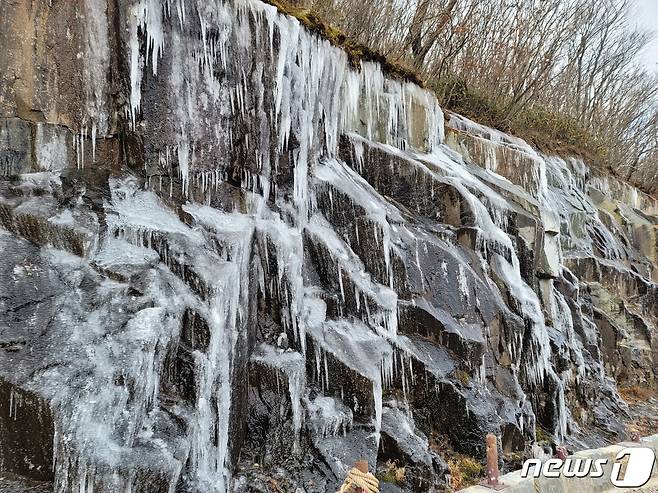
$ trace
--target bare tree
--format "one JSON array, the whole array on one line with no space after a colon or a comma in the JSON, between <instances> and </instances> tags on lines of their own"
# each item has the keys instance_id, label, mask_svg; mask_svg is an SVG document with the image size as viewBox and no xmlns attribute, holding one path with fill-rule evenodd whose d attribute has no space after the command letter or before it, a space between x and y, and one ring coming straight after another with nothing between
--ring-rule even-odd
<instances>
[{"instance_id":1,"label":"bare tree","mask_svg":"<svg viewBox=\"0 0 658 493\"><path fill-rule=\"evenodd\" d=\"M658 189L657 132L658 80L638 67L638 55L651 39L650 34L636 29L633 20L634 0L297 0L302 2L339 26L352 38L386 54L390 59L409 66L430 79L455 79L482 95L498 107L501 121L511 120L532 108L539 107L574 119L596 139L608 148L608 164L622 170L628 179L653 178Z\"/></svg>"}]
</instances>

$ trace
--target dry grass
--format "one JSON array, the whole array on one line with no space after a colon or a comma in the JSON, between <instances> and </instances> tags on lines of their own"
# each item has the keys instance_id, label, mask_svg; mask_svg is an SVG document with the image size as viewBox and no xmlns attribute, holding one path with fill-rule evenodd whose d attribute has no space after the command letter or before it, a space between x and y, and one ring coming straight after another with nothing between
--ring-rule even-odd
<instances>
[{"instance_id":1,"label":"dry grass","mask_svg":"<svg viewBox=\"0 0 658 493\"><path fill-rule=\"evenodd\" d=\"M398 466L397 461L388 460L383 469L379 472L378 477L379 480L384 482L399 485L403 485L406 478L406 468L403 466Z\"/></svg>"},{"instance_id":2,"label":"dry grass","mask_svg":"<svg viewBox=\"0 0 658 493\"><path fill-rule=\"evenodd\" d=\"M460 369L458 369L454 371L453 376L456 380L460 382L464 387L469 387L471 380L470 375L466 372Z\"/></svg>"},{"instance_id":3,"label":"dry grass","mask_svg":"<svg viewBox=\"0 0 658 493\"><path fill-rule=\"evenodd\" d=\"M450 485L454 490L459 490L479 483L483 475L484 470L484 466L474 459L468 456L460 454L455 454L447 460L451 478Z\"/></svg>"},{"instance_id":4,"label":"dry grass","mask_svg":"<svg viewBox=\"0 0 658 493\"><path fill-rule=\"evenodd\" d=\"M430 438L430 449L445 460L449 468L450 480L449 486L451 490L455 491L478 484L483 476L485 467L476 459L470 456L456 452L452 447L448 438L444 436L436 434L432 434Z\"/></svg>"},{"instance_id":5,"label":"dry grass","mask_svg":"<svg viewBox=\"0 0 658 493\"><path fill-rule=\"evenodd\" d=\"M658 422L655 418L644 416L636 419L630 424L629 428L633 430L638 432L640 436L650 436L658 434Z\"/></svg>"},{"instance_id":6,"label":"dry grass","mask_svg":"<svg viewBox=\"0 0 658 493\"><path fill-rule=\"evenodd\" d=\"M553 440L553 439L552 435L542 428L541 426L537 425L535 429L536 436L536 440L538 444L550 444Z\"/></svg>"},{"instance_id":7,"label":"dry grass","mask_svg":"<svg viewBox=\"0 0 658 493\"><path fill-rule=\"evenodd\" d=\"M528 107L517 113L510 114L506 109L506 101L496 101L482 93L471 88L458 78L450 78L431 82L430 86L435 92L443 107L447 109L504 132L510 133L525 140L543 152L561 155L574 155L582 157L590 163L605 163L609 152L607 146L589 132L576 120L565 115L557 114L540 107Z\"/></svg>"},{"instance_id":8,"label":"dry grass","mask_svg":"<svg viewBox=\"0 0 658 493\"><path fill-rule=\"evenodd\" d=\"M658 434L658 410L656 406L656 399L658 399L658 393L655 389L635 385L619 388L619 394L630 406L633 417L627 424L629 431L636 431L642 436L648 436Z\"/></svg>"},{"instance_id":9,"label":"dry grass","mask_svg":"<svg viewBox=\"0 0 658 493\"><path fill-rule=\"evenodd\" d=\"M619 393L622 398L627 402L633 404L639 401L646 401L652 397L656 397L655 391L651 389L637 385L632 386L624 387L619 388Z\"/></svg>"}]
</instances>

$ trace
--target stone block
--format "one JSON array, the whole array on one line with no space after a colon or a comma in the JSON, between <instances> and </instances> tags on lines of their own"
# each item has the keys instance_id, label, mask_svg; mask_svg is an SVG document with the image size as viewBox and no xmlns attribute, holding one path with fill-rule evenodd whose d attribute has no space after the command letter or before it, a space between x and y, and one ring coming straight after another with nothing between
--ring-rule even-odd
<instances>
[{"instance_id":1,"label":"stone block","mask_svg":"<svg viewBox=\"0 0 658 493\"><path fill-rule=\"evenodd\" d=\"M537 269L538 274L543 277L557 278L560 274L562 259L559 235L548 232L547 231L544 235L542 250L539 258L539 262Z\"/></svg>"},{"instance_id":2,"label":"stone block","mask_svg":"<svg viewBox=\"0 0 658 493\"><path fill-rule=\"evenodd\" d=\"M70 133L66 127L41 123L36 124L34 149L37 168L42 171L59 171L69 166L72 156L72 141Z\"/></svg>"},{"instance_id":3,"label":"stone block","mask_svg":"<svg viewBox=\"0 0 658 493\"><path fill-rule=\"evenodd\" d=\"M0 119L0 176L14 176L20 174L29 172L32 168L31 139L31 127L29 123L17 118Z\"/></svg>"},{"instance_id":4,"label":"stone block","mask_svg":"<svg viewBox=\"0 0 658 493\"><path fill-rule=\"evenodd\" d=\"M53 443L54 427L52 413L47 402L35 394L19 388L6 381L0 380L0 470L14 472L22 476L41 481L49 481L53 479Z\"/></svg>"}]
</instances>

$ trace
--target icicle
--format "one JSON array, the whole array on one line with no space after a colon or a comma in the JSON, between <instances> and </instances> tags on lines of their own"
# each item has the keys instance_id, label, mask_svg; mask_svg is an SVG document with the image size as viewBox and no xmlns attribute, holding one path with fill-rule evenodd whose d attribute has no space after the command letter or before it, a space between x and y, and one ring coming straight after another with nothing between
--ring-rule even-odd
<instances>
[{"instance_id":1,"label":"icicle","mask_svg":"<svg viewBox=\"0 0 658 493\"><path fill-rule=\"evenodd\" d=\"M373 382L373 393L375 405L375 435L377 446L378 448L381 435L381 427L383 408L383 390L382 386L381 377Z\"/></svg>"},{"instance_id":2,"label":"icicle","mask_svg":"<svg viewBox=\"0 0 658 493\"><path fill-rule=\"evenodd\" d=\"M96 146L97 130L96 123L92 121L92 131L91 135L92 143L92 162L95 163L96 161Z\"/></svg>"},{"instance_id":3,"label":"icicle","mask_svg":"<svg viewBox=\"0 0 658 493\"><path fill-rule=\"evenodd\" d=\"M177 152L179 168L179 175L182 181L182 192L185 197L188 193L189 173L189 168L190 150L188 142L178 143Z\"/></svg>"}]
</instances>

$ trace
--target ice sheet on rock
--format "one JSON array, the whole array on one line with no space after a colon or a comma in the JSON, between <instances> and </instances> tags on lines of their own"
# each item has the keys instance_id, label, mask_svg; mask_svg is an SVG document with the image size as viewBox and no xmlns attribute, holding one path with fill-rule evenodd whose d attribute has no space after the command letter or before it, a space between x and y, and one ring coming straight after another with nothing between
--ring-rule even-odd
<instances>
[{"instance_id":1,"label":"ice sheet on rock","mask_svg":"<svg viewBox=\"0 0 658 493\"><path fill-rule=\"evenodd\" d=\"M507 201L465 168L462 160L456 157L454 153L442 147L429 155L412 154L412 162L433 174L435 179L440 181L447 180L459 191L464 199L468 201L475 214L475 222L480 231L483 257L488 260L496 273L503 278L522 316L532 323L531 342L528 346L530 353L524 356L525 361L523 370L527 373L529 381L534 384L541 382L550 364L550 351L541 304L536 293L529 287L521 277L519 260L516 253L516 249L510 237L501 228L492 217L492 203L502 208L508 208ZM431 170L435 167L441 171L440 175ZM518 340L515 345L522 348L522 341ZM486 197L486 206L483 201L480 197Z\"/></svg>"},{"instance_id":2,"label":"ice sheet on rock","mask_svg":"<svg viewBox=\"0 0 658 493\"><path fill-rule=\"evenodd\" d=\"M412 463L422 463L432 470L433 466L433 457L430 451L427 439L422 437L417 434L413 420L401 410L395 407L387 407L383 409L382 432L390 436L401 448L403 453L407 455Z\"/></svg>"},{"instance_id":3,"label":"ice sheet on rock","mask_svg":"<svg viewBox=\"0 0 658 493\"><path fill-rule=\"evenodd\" d=\"M338 321L328 321L320 325L308 327L309 334L322 350L334 356L343 364L372 382L375 405L375 435L380 436L383 399L383 375L386 376L392 372L392 357L393 351L389 343L360 322Z\"/></svg>"},{"instance_id":4,"label":"ice sheet on rock","mask_svg":"<svg viewBox=\"0 0 658 493\"><path fill-rule=\"evenodd\" d=\"M141 271L144 267L153 266L159 261L159 255L151 249L134 245L124 240L110 237L105 242L96 254L92 257L91 261L101 269L113 272L125 273L129 274Z\"/></svg>"},{"instance_id":5,"label":"ice sheet on rock","mask_svg":"<svg viewBox=\"0 0 658 493\"><path fill-rule=\"evenodd\" d=\"M181 234L189 241L198 244L203 243L203 236L183 223L170 209L166 207L154 193L146 191L140 191L128 182L111 182L112 204L105 207L110 213L115 212L116 216L112 217L108 215L108 220L115 229L129 229L147 234L152 232Z\"/></svg>"},{"instance_id":6,"label":"ice sheet on rock","mask_svg":"<svg viewBox=\"0 0 658 493\"><path fill-rule=\"evenodd\" d=\"M47 171L19 174L11 184L11 191L4 186L1 191L3 203L11 205L21 202L27 201L27 199L36 197L41 199L44 203L51 203L51 196L58 194L61 190L62 184L61 179L58 173ZM4 185L9 185L6 181Z\"/></svg>"},{"instance_id":7,"label":"ice sheet on rock","mask_svg":"<svg viewBox=\"0 0 658 493\"><path fill-rule=\"evenodd\" d=\"M444 310L433 305L423 298L415 298L412 303L419 308L429 313L432 317L440 322L446 332L457 335L462 340L474 343L480 344L485 342L484 335L482 331L482 326L477 324L472 324L455 319L451 314Z\"/></svg>"},{"instance_id":8,"label":"ice sheet on rock","mask_svg":"<svg viewBox=\"0 0 658 493\"><path fill-rule=\"evenodd\" d=\"M203 299L181 300L188 306L192 305L206 320L210 329L210 341L206 352L196 351L192 353L195 375L196 412L191 415L189 424L190 464L194 475L187 480L207 491L225 491L230 481L229 429L232 400L234 347L244 334L238 327L247 318L248 296L248 268L255 221L249 216L219 212L204 206L188 205L185 209L199 225L193 229L183 223L150 192L137 191L131 183L112 183L113 203L109 207L108 224L111 230L120 231L129 236L138 235L130 241L140 246L151 246L151 235L166 236L167 249L159 255L174 256L177 264L192 269L194 276L184 280L194 286L201 280L205 286ZM208 247L210 234L222 244L222 258ZM296 392L301 395L299 378L296 384ZM297 417L302 414L297 404Z\"/></svg>"},{"instance_id":9,"label":"ice sheet on rock","mask_svg":"<svg viewBox=\"0 0 658 493\"><path fill-rule=\"evenodd\" d=\"M196 411L193 416L190 459L197 486L206 490L222 492L227 489L231 478L229 447L229 431L232 402L233 372L234 351L240 335L240 325L245 319L244 307L248 300L244 298L248 265L249 250L243 243L242 257L225 265L225 271L215 281L215 291L208 303L207 317L211 335L207 352L202 353L196 350L193 354L199 373L196 385Z\"/></svg>"},{"instance_id":10,"label":"ice sheet on rock","mask_svg":"<svg viewBox=\"0 0 658 493\"><path fill-rule=\"evenodd\" d=\"M370 220L380 228L375 233L375 238L381 234L381 246L390 286L393 289L393 274L391 264L391 251L397 251L398 235L389 222L394 223L400 223L405 222L398 210L379 195L369 183L349 167L335 159L327 159L315 168L315 177L321 183L329 184L349 197L366 210ZM356 235L358 240L359 233L357 225Z\"/></svg>"},{"instance_id":11,"label":"ice sheet on rock","mask_svg":"<svg viewBox=\"0 0 658 493\"><path fill-rule=\"evenodd\" d=\"M68 226L73 227L76 225L76 221L71 210L69 209L65 209L56 215L48 219L48 221L54 224L61 226Z\"/></svg>"},{"instance_id":12,"label":"ice sheet on rock","mask_svg":"<svg viewBox=\"0 0 658 493\"><path fill-rule=\"evenodd\" d=\"M582 168L582 162L574 159L566 159L556 156L542 156L546 163L549 186L554 188L557 195L562 199L573 200L577 200L583 207L587 207L589 200L586 194L586 170Z\"/></svg>"},{"instance_id":13,"label":"ice sheet on rock","mask_svg":"<svg viewBox=\"0 0 658 493\"><path fill-rule=\"evenodd\" d=\"M362 428L355 427L350 430L346 436L327 437L313 436L313 443L321 455L322 460L327 464L335 477L340 479L334 485L333 491L337 491L340 487L344 478L357 460L366 460L371 464L375 464L377 460L378 440L369 431Z\"/></svg>"},{"instance_id":14,"label":"ice sheet on rock","mask_svg":"<svg viewBox=\"0 0 658 493\"><path fill-rule=\"evenodd\" d=\"M247 233L254 228L254 219L248 215L239 213L227 213L208 206L197 204L188 204L181 207L184 211L192 215L197 222L206 228L217 233L223 234L238 235Z\"/></svg>"},{"instance_id":15,"label":"ice sheet on rock","mask_svg":"<svg viewBox=\"0 0 658 493\"><path fill-rule=\"evenodd\" d=\"M364 377L372 381L378 381L381 377L382 362L388 359L392 353L392 349L389 343L362 323L356 321L352 322L339 320L341 321L327 321L317 327L309 326L309 333L322 348L328 351L344 364Z\"/></svg>"},{"instance_id":16,"label":"ice sheet on rock","mask_svg":"<svg viewBox=\"0 0 658 493\"><path fill-rule=\"evenodd\" d=\"M487 186L483 190L482 197L500 210L515 209L525 212L532 212L536 209L545 208L553 209L553 205L548 197L549 193L548 180L545 187L540 182L542 193L534 188L528 190L519 184L513 183L507 178L498 174L491 170L464 162L459 168L450 167L444 167L442 172L446 173L449 169L449 175L459 174L460 167L467 171L466 175L461 175L463 182L469 186L472 191L478 192L478 188L473 187L478 181ZM461 157L446 153L459 164ZM498 197L502 197L506 203L502 205ZM493 196L489 190L496 192ZM537 157L537 161L543 158Z\"/></svg>"},{"instance_id":17,"label":"ice sheet on rock","mask_svg":"<svg viewBox=\"0 0 658 493\"><path fill-rule=\"evenodd\" d=\"M141 309L133 316L121 315L120 305L125 302L121 295L124 288L111 282L100 284L98 294L104 302L85 314L85 307L73 302L80 294L70 290L62 290L61 309L51 328L60 350L49 356L62 359L48 362L42 371L34 372L31 386L50 399L55 413L55 490L64 492L95 487L101 483L120 489L130 488L135 480L134 463L153 463L154 468L169 476L171 481L176 481L183 464L175 457L177 451L164 442L154 448L141 443L139 436L144 427L149 426L150 414L154 410L166 345L179 329L176 320L166 308L158 307ZM74 285L78 283L87 268L83 260L60 251L51 250L47 253L48 263ZM123 387L114 384L119 377L127 384ZM82 315L82 319L69 319Z\"/></svg>"},{"instance_id":18,"label":"ice sheet on rock","mask_svg":"<svg viewBox=\"0 0 658 493\"><path fill-rule=\"evenodd\" d=\"M389 145L369 142L368 144L385 152L401 158L408 162L410 166L439 183L448 183L456 188L475 211L477 224L481 230L484 242L491 242L494 248L514 249L511 240L500 228L498 224L502 223L510 204L506 199L477 177L464 162L460 156L446 146L439 146L430 154L423 154L411 152L405 152ZM351 139L358 141L359 137L350 135Z\"/></svg>"},{"instance_id":19,"label":"ice sheet on rock","mask_svg":"<svg viewBox=\"0 0 658 493\"><path fill-rule=\"evenodd\" d=\"M319 298L317 293L312 289L308 287L305 291L302 306L302 316L305 322L306 326L319 330L324 322L326 321L326 314L327 308L326 303L323 299Z\"/></svg>"},{"instance_id":20,"label":"ice sheet on rock","mask_svg":"<svg viewBox=\"0 0 658 493\"><path fill-rule=\"evenodd\" d=\"M562 248L571 256L585 254L624 262L630 254L627 240L623 231L618 228L616 219L606 208L606 202L610 200L606 195L599 194L600 190L586 187L586 172L582 168L582 162L574 159L567 160L557 157L547 157L546 161L550 178L549 197L560 218L561 228L566 234L561 235ZM621 210L629 207L621 202L615 212L622 214Z\"/></svg>"},{"instance_id":21,"label":"ice sheet on rock","mask_svg":"<svg viewBox=\"0 0 658 493\"><path fill-rule=\"evenodd\" d=\"M416 161L422 162L422 166L426 166L438 181L446 180L461 190L467 190L466 198L476 195L486 197L488 204L492 207L504 210L509 208L507 200L481 180L477 176L463 161L461 157L445 146L441 146L431 154L424 154L412 153L412 158Z\"/></svg>"},{"instance_id":22,"label":"ice sheet on rock","mask_svg":"<svg viewBox=\"0 0 658 493\"><path fill-rule=\"evenodd\" d=\"M197 411L194 416L191 458L199 487L208 491L224 492L230 487L232 460L229 444L230 426L233 401L234 367L238 342L246 343L247 332L244 326L249 316L249 273L254 230L244 217L229 214L218 224L217 233L221 235L223 226L231 228L229 236L223 236L231 253L231 259L223 267L227 271L216 278L215 291L208 303L208 320L211 336L208 350L206 354L194 353L195 360L200 369L200 377L197 382ZM302 374L298 372L291 382L291 392L301 394L303 385ZM206 260L212 263L212 256L206 255ZM296 417L302 416L297 407Z\"/></svg>"},{"instance_id":23,"label":"ice sheet on rock","mask_svg":"<svg viewBox=\"0 0 658 493\"><path fill-rule=\"evenodd\" d=\"M50 218L55 216L59 210L59 205L56 199L48 197L41 199L35 196L21 202L13 209L14 214L26 214L43 218Z\"/></svg>"},{"instance_id":24,"label":"ice sheet on rock","mask_svg":"<svg viewBox=\"0 0 658 493\"><path fill-rule=\"evenodd\" d=\"M496 144L504 144L534 156L538 154L528 143L521 139L475 122L462 115L454 113L450 113L450 117L446 125L451 128L477 136Z\"/></svg>"},{"instance_id":25,"label":"ice sheet on rock","mask_svg":"<svg viewBox=\"0 0 658 493\"><path fill-rule=\"evenodd\" d=\"M527 377L528 382L536 385L542 382L550 366L551 350L541 304L537 295L525 282L522 278L519 271L518 258L514 257L514 264L499 255L495 254L492 259L492 269L503 279L510 294L515 301L520 315L530 323L530 332L524 337L524 341L515 341L520 349L522 343L526 349L520 360L521 370Z\"/></svg>"},{"instance_id":26,"label":"ice sheet on rock","mask_svg":"<svg viewBox=\"0 0 658 493\"><path fill-rule=\"evenodd\" d=\"M485 259L490 260L494 268L506 281L522 315L532 322L530 352L524 358L528 367L523 369L529 373L529 380L534 383L540 382L549 364L550 353L541 306L537 296L521 277L519 261L516 253L516 249L511 239L492 216L497 209L506 210L509 206L507 201L468 170L459 156L442 146L429 155L403 152L382 144L375 144L388 152L402 156L425 173L429 173L438 181L446 181L459 190L463 198L468 201L475 213L475 222L479 229L483 248L481 252ZM519 349L523 346L520 339L515 343ZM502 252L504 256L495 252Z\"/></svg>"},{"instance_id":27,"label":"ice sheet on rock","mask_svg":"<svg viewBox=\"0 0 658 493\"><path fill-rule=\"evenodd\" d=\"M300 345L303 354L306 350L306 323L302 315L302 303L305 294L303 280L303 272L304 253L302 235L299 229L286 224L278 214L267 211L256 220L256 227L262 250L266 256L269 255L268 241L274 245L277 262L277 273L265 272L275 278L279 290L288 292L290 296L285 298L281 307L282 311L281 315L284 325L284 329L290 329L294 335L295 339ZM269 268L268 258L265 258L265 269Z\"/></svg>"},{"instance_id":28,"label":"ice sheet on rock","mask_svg":"<svg viewBox=\"0 0 658 493\"><path fill-rule=\"evenodd\" d=\"M221 257L213 251L203 247L205 239L202 231L198 228L194 229L186 225L151 192L136 191L133 187L120 183L113 191L114 200L107 217L107 221L110 231L133 244L150 248L156 248L162 259L168 266L177 270L185 281L196 290L209 297L222 290L224 280L231 275L232 265L226 262L232 260L246 250L243 240L252 237L248 232L228 240L227 248L231 251L230 257Z\"/></svg>"},{"instance_id":29,"label":"ice sheet on rock","mask_svg":"<svg viewBox=\"0 0 658 493\"><path fill-rule=\"evenodd\" d=\"M229 213L223 212L208 206L193 204L187 204L182 207L184 211L190 214L194 219L197 225L201 226L212 233L218 242L216 248L220 250L218 253L223 260L233 260L244 255L244 252L249 248L249 244L254 235L257 221L253 216L239 213Z\"/></svg>"},{"instance_id":30,"label":"ice sheet on rock","mask_svg":"<svg viewBox=\"0 0 658 493\"><path fill-rule=\"evenodd\" d=\"M352 427L353 421L353 413L351 409L343 404L335 398L318 395L313 400L305 396L304 403L308 417L308 422L312 426L316 433L323 437L328 437L345 436Z\"/></svg>"},{"instance_id":31,"label":"ice sheet on rock","mask_svg":"<svg viewBox=\"0 0 658 493\"><path fill-rule=\"evenodd\" d=\"M305 381L306 373L304 357L298 352L277 349L267 344L262 344L256 348L251 357L252 361L262 363L270 367L283 372L286 376L288 381L288 387L293 413L293 428L295 432L296 442L296 447L299 447L299 434L301 430L304 417L301 405L303 396L305 392Z\"/></svg>"},{"instance_id":32,"label":"ice sheet on rock","mask_svg":"<svg viewBox=\"0 0 658 493\"><path fill-rule=\"evenodd\" d=\"M68 130L63 127L41 123L36 124L34 147L36 162L41 170L55 172L60 171L69 166L69 160L67 142L67 136Z\"/></svg>"},{"instance_id":33,"label":"ice sheet on rock","mask_svg":"<svg viewBox=\"0 0 658 493\"><path fill-rule=\"evenodd\" d=\"M523 141L501 133L493 129L481 126L456 115L455 122L460 132L469 136L457 135L451 137L450 144L454 147L476 166L483 168L491 177L504 175L505 179L515 183L524 190L524 193L544 202L546 197L547 187L547 181L546 164L543 158L539 155ZM464 125L465 120L470 123Z\"/></svg>"},{"instance_id":34,"label":"ice sheet on rock","mask_svg":"<svg viewBox=\"0 0 658 493\"><path fill-rule=\"evenodd\" d=\"M582 172L573 163L569 164L567 160L554 156L544 157L547 167L547 171L549 183L547 201L560 218L562 231L568 234L561 235L562 244L569 250L591 251L591 242L587 235L585 224L588 216L593 217L597 214L597 209L592 202L585 189L585 177L578 173Z\"/></svg>"},{"instance_id":35,"label":"ice sheet on rock","mask_svg":"<svg viewBox=\"0 0 658 493\"><path fill-rule=\"evenodd\" d=\"M350 197L358 204L362 207L378 222L384 227L387 218L396 223L400 223L404 221L399 211L392 205L381 197L372 186L350 167L341 162L336 159L328 159L323 161L315 168L314 175L321 182L329 183Z\"/></svg>"},{"instance_id":36,"label":"ice sheet on rock","mask_svg":"<svg viewBox=\"0 0 658 493\"><path fill-rule=\"evenodd\" d=\"M458 188L465 188L472 194L477 196L492 212L492 217L495 223L502 227L507 227L498 219L505 216L507 211L539 208L543 206L551 209L551 205L547 200L548 188L545 162L541 156L532 157L536 163L531 172L537 174L531 180L536 186L525 188L496 173L495 170L483 169L478 166L466 163L459 154L446 146L440 146L430 154L410 153L413 160L421 162L433 172Z\"/></svg>"},{"instance_id":37,"label":"ice sheet on rock","mask_svg":"<svg viewBox=\"0 0 658 493\"><path fill-rule=\"evenodd\" d=\"M589 377L587 373L592 370L596 373L597 362L591 361L586 362L584 355L586 350L580 337L575 332L572 312L563 294L558 289L553 288L551 295L553 299L552 310L553 327L564 340L566 347L564 351L568 351L568 357L572 360L575 372L570 369L559 374L555 372L558 390L555 400L557 417L556 421L555 434L563 439L567 439L568 423L572 423L572 429L574 425L566 400L565 389L574 385L581 385ZM553 340L553 345L560 346Z\"/></svg>"},{"instance_id":38,"label":"ice sheet on rock","mask_svg":"<svg viewBox=\"0 0 658 493\"><path fill-rule=\"evenodd\" d=\"M307 226L307 231L319 242L327 248L333 260L337 265L339 270L338 275L341 286L341 295L344 301L345 293L342 282L343 271L348 275L350 280L356 288L357 305L360 305L360 296L374 300L381 309L374 313L370 312L366 313L366 320L368 324L376 328L383 334L393 337L397 332L397 293L388 287L380 285L373 281L371 276L366 270L362 262L345 242L339 238L334 229L320 216L314 214Z\"/></svg>"},{"instance_id":39,"label":"ice sheet on rock","mask_svg":"<svg viewBox=\"0 0 658 493\"><path fill-rule=\"evenodd\" d=\"M98 0L84 0L83 7L85 21L85 29L84 52L82 60L84 89L86 98L86 114L82 117L81 128L81 134L89 133L91 137L92 156L95 160L96 140L98 136L105 136L108 132L111 112L108 106L110 95L110 86L107 81L107 75L109 71L111 56L109 36L109 26L106 1Z\"/></svg>"},{"instance_id":40,"label":"ice sheet on rock","mask_svg":"<svg viewBox=\"0 0 658 493\"><path fill-rule=\"evenodd\" d=\"M399 335L395 342L395 346L407 355L420 362L424 365L426 371L430 373L439 380L442 380L451 374L456 369L456 363L445 348L419 338L415 338Z\"/></svg>"}]
</instances>

